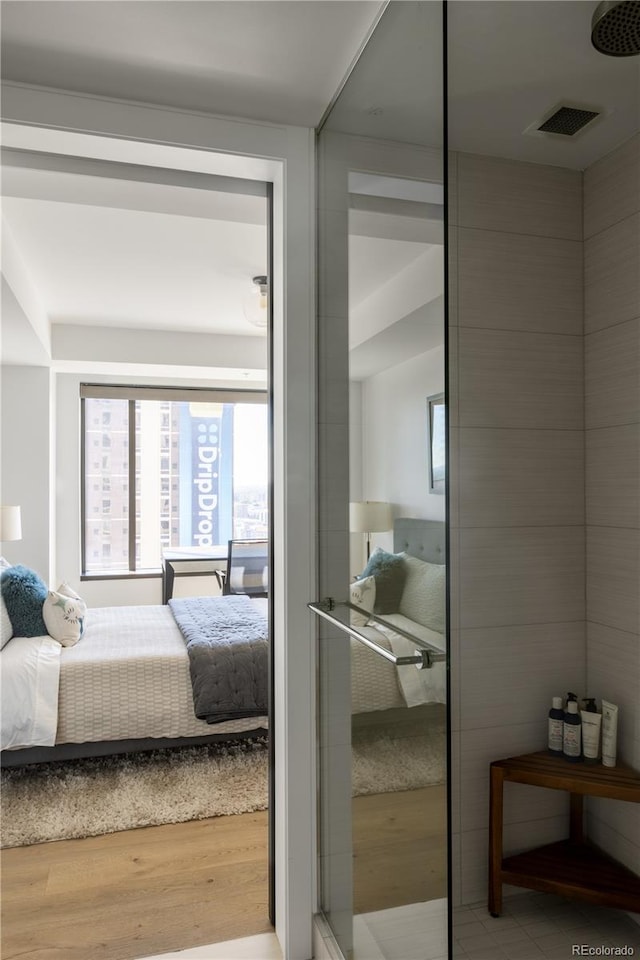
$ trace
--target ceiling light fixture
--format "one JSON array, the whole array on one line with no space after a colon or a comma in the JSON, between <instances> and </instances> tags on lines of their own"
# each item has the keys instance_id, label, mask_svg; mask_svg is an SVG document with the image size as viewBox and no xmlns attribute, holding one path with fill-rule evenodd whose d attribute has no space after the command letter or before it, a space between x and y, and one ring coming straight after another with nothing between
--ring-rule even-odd
<instances>
[{"instance_id":1,"label":"ceiling light fixture","mask_svg":"<svg viewBox=\"0 0 640 960\"><path fill-rule=\"evenodd\" d=\"M255 326L264 329L268 323L268 278L264 275L257 275L252 278L253 288L250 294L246 297L243 307L245 316L248 321Z\"/></svg>"}]
</instances>

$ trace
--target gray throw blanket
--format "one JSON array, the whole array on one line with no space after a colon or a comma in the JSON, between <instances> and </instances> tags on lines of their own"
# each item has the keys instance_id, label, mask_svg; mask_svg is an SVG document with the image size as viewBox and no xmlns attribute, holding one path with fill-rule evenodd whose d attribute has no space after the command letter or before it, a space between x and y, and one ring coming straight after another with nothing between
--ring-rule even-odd
<instances>
[{"instance_id":1,"label":"gray throw blanket","mask_svg":"<svg viewBox=\"0 0 640 960\"><path fill-rule=\"evenodd\" d=\"M268 625L263 606L241 595L220 597L195 597L169 600L174 617L186 640L196 717L209 723L267 714L268 672Z\"/></svg>"}]
</instances>

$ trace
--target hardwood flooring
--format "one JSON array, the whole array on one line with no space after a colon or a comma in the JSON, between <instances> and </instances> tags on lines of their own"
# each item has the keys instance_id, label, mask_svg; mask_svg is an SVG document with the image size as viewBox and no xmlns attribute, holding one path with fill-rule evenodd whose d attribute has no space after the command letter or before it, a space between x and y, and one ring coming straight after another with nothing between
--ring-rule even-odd
<instances>
[{"instance_id":1,"label":"hardwood flooring","mask_svg":"<svg viewBox=\"0 0 640 960\"><path fill-rule=\"evenodd\" d=\"M353 849L354 913L365 913L447 896L446 785L436 785L415 790L358 797L353 800Z\"/></svg>"},{"instance_id":2,"label":"hardwood flooring","mask_svg":"<svg viewBox=\"0 0 640 960\"><path fill-rule=\"evenodd\" d=\"M267 814L263 812L119 832L101 837L55 842L1 851L2 960L125 960L271 931L268 912ZM354 907L358 914L446 896L446 787L439 785L416 790L359 797L353 799ZM407 720L407 710L365 716L354 725L354 736L368 736L394 729L394 735L413 736L430 717L416 709Z\"/></svg>"},{"instance_id":3,"label":"hardwood flooring","mask_svg":"<svg viewBox=\"0 0 640 960\"><path fill-rule=\"evenodd\" d=\"M120 832L101 837L53 842L2 851L2 960L127 960L181 948L248 936L272 930L268 917L267 858L267 813L262 812Z\"/></svg>"}]
</instances>

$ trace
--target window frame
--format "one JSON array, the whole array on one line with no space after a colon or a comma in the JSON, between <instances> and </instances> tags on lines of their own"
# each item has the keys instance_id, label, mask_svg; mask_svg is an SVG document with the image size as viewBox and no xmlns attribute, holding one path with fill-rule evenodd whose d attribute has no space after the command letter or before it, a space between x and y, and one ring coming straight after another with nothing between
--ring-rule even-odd
<instances>
[{"instance_id":1,"label":"window frame","mask_svg":"<svg viewBox=\"0 0 640 960\"><path fill-rule=\"evenodd\" d=\"M250 390L244 389L150 385L85 383L81 382L79 391L80 407L80 489L81 581L157 578L161 576L161 568L136 570L136 438L135 403L140 400L155 401L212 403L255 403L269 405L268 391L263 389ZM87 482L86 469L86 399L107 399L127 400L128 407L128 570L87 572L87 551L86 526L89 519L86 513L86 486Z\"/></svg>"}]
</instances>

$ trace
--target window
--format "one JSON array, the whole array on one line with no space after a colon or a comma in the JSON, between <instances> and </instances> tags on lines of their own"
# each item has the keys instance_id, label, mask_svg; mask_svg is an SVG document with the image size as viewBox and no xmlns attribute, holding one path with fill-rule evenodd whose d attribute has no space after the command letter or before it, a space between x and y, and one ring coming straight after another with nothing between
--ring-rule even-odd
<instances>
[{"instance_id":1,"label":"window","mask_svg":"<svg viewBox=\"0 0 640 960\"><path fill-rule=\"evenodd\" d=\"M268 536L268 430L267 397L264 392L94 385L81 385L82 422L82 447L83 575L93 576L156 572L160 567L163 547L223 545L230 538L263 538ZM86 455L98 438L103 455L97 462ZM97 512L102 522L96 525Z\"/></svg>"}]
</instances>

